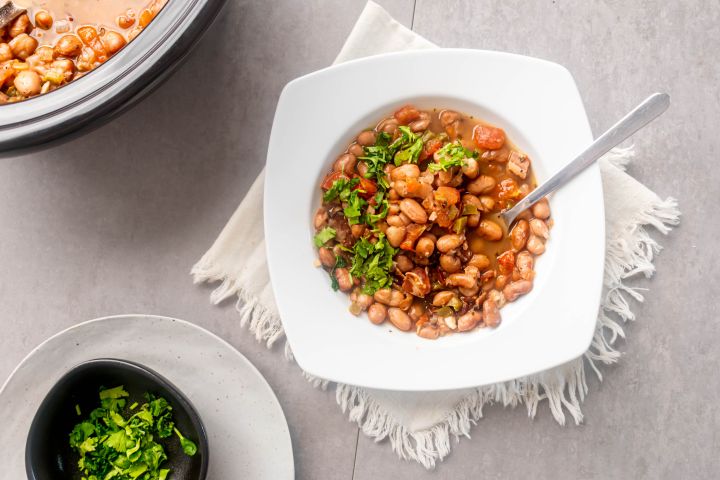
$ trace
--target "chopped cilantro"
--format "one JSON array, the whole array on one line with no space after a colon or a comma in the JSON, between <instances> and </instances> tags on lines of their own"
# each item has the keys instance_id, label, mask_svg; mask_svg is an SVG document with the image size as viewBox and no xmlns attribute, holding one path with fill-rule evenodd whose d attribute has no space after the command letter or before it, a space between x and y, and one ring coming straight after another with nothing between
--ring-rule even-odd
<instances>
[{"instance_id":1,"label":"chopped cilantro","mask_svg":"<svg viewBox=\"0 0 720 480\"><path fill-rule=\"evenodd\" d=\"M375 202L376 204L375 209L376 213L372 214L366 214L365 220L368 225L373 226L379 221L387 217L389 207L388 200L384 198L385 196L385 192L378 192L375 196Z\"/></svg>"},{"instance_id":2,"label":"chopped cilantro","mask_svg":"<svg viewBox=\"0 0 720 480\"><path fill-rule=\"evenodd\" d=\"M477 152L465 148L459 143L448 143L439 150L436 153L438 160L434 163L428 164L428 170L434 173L441 171L446 171L453 167L465 165L465 159L468 158L477 156Z\"/></svg>"},{"instance_id":3,"label":"chopped cilantro","mask_svg":"<svg viewBox=\"0 0 720 480\"><path fill-rule=\"evenodd\" d=\"M182 436L176 428L172 419L172 408L164 398L146 394L147 403L143 404L137 412L127 418L121 415L129 393L121 386L110 389L102 390L100 394L101 406L93 410L87 419L75 425L69 436L69 444L80 456L78 463L82 479L145 480L166 480L170 470L159 466L168 459L163 447L154 438L168 438L174 430L179 438L184 452L191 457L197 452L197 446L190 440Z\"/></svg>"},{"instance_id":4,"label":"chopped cilantro","mask_svg":"<svg viewBox=\"0 0 720 480\"><path fill-rule=\"evenodd\" d=\"M329 202L338 199L341 201L346 201L348 197L356 186L360 183L360 178L347 179L341 178L334 182L330 188L325 193L323 197L324 201Z\"/></svg>"},{"instance_id":5,"label":"chopped cilantro","mask_svg":"<svg viewBox=\"0 0 720 480\"><path fill-rule=\"evenodd\" d=\"M360 178L346 179L341 178L335 181L330 188L325 193L323 199L328 202L338 199L342 202L344 202L348 205L344 208L344 213L347 218L350 225L360 223L364 205L368 203L359 196L359 190L355 188L360 182Z\"/></svg>"},{"instance_id":6,"label":"chopped cilantro","mask_svg":"<svg viewBox=\"0 0 720 480\"><path fill-rule=\"evenodd\" d=\"M368 169L365 178L374 179L379 186L383 189L389 188L387 177L384 171L384 167L392 160L392 153L389 147L391 138L389 134L385 132L381 132L377 137L375 145L367 147L363 147L365 155L358 158L367 165Z\"/></svg>"},{"instance_id":7,"label":"chopped cilantro","mask_svg":"<svg viewBox=\"0 0 720 480\"><path fill-rule=\"evenodd\" d=\"M321 247L330 240L336 236L336 230L330 227L326 227L315 235L314 240L315 245L319 248Z\"/></svg>"},{"instance_id":8,"label":"chopped cilantro","mask_svg":"<svg viewBox=\"0 0 720 480\"><path fill-rule=\"evenodd\" d=\"M344 258L339 255L335 255L335 265L329 273L331 281L331 288L336 292L339 288L339 284L336 277L334 273L337 268L342 268L346 267L346 263Z\"/></svg>"},{"instance_id":9,"label":"chopped cilantro","mask_svg":"<svg viewBox=\"0 0 720 480\"><path fill-rule=\"evenodd\" d=\"M379 233L377 240L374 244L364 237L359 239L355 244L353 248L354 257L350 273L355 277L362 277L366 280L362 290L367 294L371 295L375 293L378 289L391 287L392 283L392 277L390 273L393 265L393 257L397 250L389 244L384 234Z\"/></svg>"},{"instance_id":10,"label":"chopped cilantro","mask_svg":"<svg viewBox=\"0 0 720 480\"><path fill-rule=\"evenodd\" d=\"M406 126L400 126L401 135L390 147L394 146L397 151L394 155L394 162L397 167L404 163L416 163L423 148L423 142L422 138L414 133Z\"/></svg>"}]
</instances>

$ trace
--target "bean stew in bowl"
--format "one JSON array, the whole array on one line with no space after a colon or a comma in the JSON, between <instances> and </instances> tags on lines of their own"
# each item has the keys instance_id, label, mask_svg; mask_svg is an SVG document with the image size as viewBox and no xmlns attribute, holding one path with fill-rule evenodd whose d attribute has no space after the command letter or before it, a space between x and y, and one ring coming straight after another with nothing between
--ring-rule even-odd
<instances>
[{"instance_id":1,"label":"bean stew in bowl","mask_svg":"<svg viewBox=\"0 0 720 480\"><path fill-rule=\"evenodd\" d=\"M0 5L13 6L15 12L5 24L0 23L0 105L19 101L54 90L82 76L101 65L136 37L155 18L168 0L17 0L11 3L0 0Z\"/></svg>"},{"instance_id":2,"label":"bean stew in bowl","mask_svg":"<svg viewBox=\"0 0 720 480\"><path fill-rule=\"evenodd\" d=\"M294 357L304 372L341 383L394 391L433 391L475 387L525 376L573 360L586 351L596 328L604 268L604 215L600 171L595 165L527 212L510 232L500 220L503 211L525 197L593 140L573 76L558 64L511 54L473 50L439 49L381 55L336 65L289 82L280 96L271 132L264 178L251 188L263 190L264 243L274 302ZM260 275L259 258L252 258L242 268Z\"/></svg>"},{"instance_id":3,"label":"bean stew in bowl","mask_svg":"<svg viewBox=\"0 0 720 480\"><path fill-rule=\"evenodd\" d=\"M513 302L533 288L535 258L543 253L552 223L548 201L544 199L525 212L508 233L499 215L529 193L536 185L530 158L508 139L503 129L458 111L447 109L422 110L407 104L380 121L375 127L363 130L337 159L321 183L322 203L314 216L315 238L319 264L329 272L331 288L349 293L350 312L356 316L366 312L371 323L379 325L387 320L399 330L413 331L422 338L433 339L452 333L497 326L501 323L500 309L508 302Z\"/></svg>"}]
</instances>

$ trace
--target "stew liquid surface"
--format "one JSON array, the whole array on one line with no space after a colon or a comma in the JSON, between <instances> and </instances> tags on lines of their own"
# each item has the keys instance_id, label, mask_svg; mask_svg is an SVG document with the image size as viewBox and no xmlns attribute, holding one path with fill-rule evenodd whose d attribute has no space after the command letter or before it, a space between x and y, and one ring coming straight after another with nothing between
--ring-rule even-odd
<instances>
[{"instance_id":1,"label":"stew liquid surface","mask_svg":"<svg viewBox=\"0 0 720 480\"><path fill-rule=\"evenodd\" d=\"M0 25L0 105L19 101L54 90L82 76L105 62L141 33L162 9L167 0L18 0L15 5L26 9L26 13L19 15L6 25Z\"/></svg>"},{"instance_id":2,"label":"stew liquid surface","mask_svg":"<svg viewBox=\"0 0 720 480\"><path fill-rule=\"evenodd\" d=\"M375 127L361 132L339 157L321 183L322 203L314 218L318 264L328 271L332 288L349 293L351 314L359 315L366 311L371 323L382 324L386 319L402 331L414 330L420 337L432 339L451 333L498 326L501 320L500 308L532 290L535 258L543 253L552 223L548 201L544 199L522 214L509 233L498 216L536 187L530 158L510 142L502 129L456 111L435 109L425 112L407 104Z\"/></svg>"}]
</instances>

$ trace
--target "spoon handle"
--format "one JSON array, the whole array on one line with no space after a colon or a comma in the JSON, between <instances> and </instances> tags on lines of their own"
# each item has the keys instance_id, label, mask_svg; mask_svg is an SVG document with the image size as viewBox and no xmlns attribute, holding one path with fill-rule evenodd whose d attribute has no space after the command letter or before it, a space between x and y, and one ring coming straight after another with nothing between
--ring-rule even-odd
<instances>
[{"instance_id":1,"label":"spoon handle","mask_svg":"<svg viewBox=\"0 0 720 480\"><path fill-rule=\"evenodd\" d=\"M502 215L509 226L517 215L528 208L539 200L571 180L606 153L663 113L669 106L669 95L665 93L655 93L651 95L594 141L591 145L570 163L555 174L549 179L531 192L513 207Z\"/></svg>"}]
</instances>

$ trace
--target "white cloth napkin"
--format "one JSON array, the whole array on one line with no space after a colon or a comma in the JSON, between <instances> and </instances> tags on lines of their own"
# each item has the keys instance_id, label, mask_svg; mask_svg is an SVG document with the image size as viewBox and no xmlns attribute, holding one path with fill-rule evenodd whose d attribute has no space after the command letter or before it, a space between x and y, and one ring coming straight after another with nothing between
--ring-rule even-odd
<instances>
[{"instance_id":1,"label":"white cloth napkin","mask_svg":"<svg viewBox=\"0 0 720 480\"><path fill-rule=\"evenodd\" d=\"M578 424L582 419L580 404L587 392L585 381L585 365L589 364L599 376L596 361L608 364L617 361L620 354L612 346L616 337L624 334L619 322L634 318L625 297L627 293L637 300L642 300L640 293L624 285L623 280L637 272L650 276L654 270L652 259L660 248L643 227L649 224L664 234L678 221L679 214L674 199L663 200L624 172L624 167L633 154L631 149L617 149L606 156L601 165L605 196L607 248L604 298L593 343L584 357L531 377L484 387L447 392L413 393L372 390L345 385L336 385L338 404L362 429L365 434L377 440L389 438L391 446L401 458L414 459L430 469L450 452L450 437L468 436L472 424L482 417L482 408L486 403L497 402L509 405L525 404L530 416L534 416L539 401L547 399L553 415L563 425L567 411ZM195 282L223 282L210 296L215 304L235 294L238 298L237 306L243 324L249 324L249 330L270 346L284 334L274 301L266 265L262 210L263 171L211 248L191 270ZM398 23L383 8L369 1L335 61L340 62L375 54L411 49L436 48L433 44ZM315 385L325 387L327 382L313 378ZM286 354L292 356L286 344Z\"/></svg>"}]
</instances>

